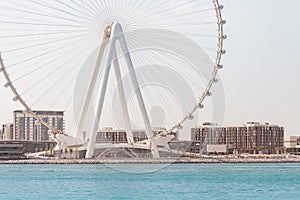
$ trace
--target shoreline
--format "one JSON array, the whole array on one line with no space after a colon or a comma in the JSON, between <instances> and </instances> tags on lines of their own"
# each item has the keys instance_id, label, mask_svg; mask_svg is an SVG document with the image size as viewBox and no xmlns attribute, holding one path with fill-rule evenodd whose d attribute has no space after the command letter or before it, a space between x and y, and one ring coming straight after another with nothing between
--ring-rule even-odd
<instances>
[{"instance_id":1,"label":"shoreline","mask_svg":"<svg viewBox=\"0 0 300 200\"><path fill-rule=\"evenodd\" d=\"M143 164L226 164L224 163L231 164L245 164L274 163L300 163L300 158L280 158L282 159L274 158L233 158L235 159L229 158L215 158L193 159L185 159L182 158L178 159L33 159L11 160L0 160L0 165L11 164L50 164L63 165L86 164Z\"/></svg>"}]
</instances>

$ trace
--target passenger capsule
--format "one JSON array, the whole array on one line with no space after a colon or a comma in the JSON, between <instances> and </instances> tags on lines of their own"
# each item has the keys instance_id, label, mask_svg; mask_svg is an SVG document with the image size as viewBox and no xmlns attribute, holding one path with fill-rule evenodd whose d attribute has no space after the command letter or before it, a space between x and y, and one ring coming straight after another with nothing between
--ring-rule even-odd
<instances>
[{"instance_id":1,"label":"passenger capsule","mask_svg":"<svg viewBox=\"0 0 300 200\"><path fill-rule=\"evenodd\" d=\"M9 87L10 83L8 81L4 86L5 88Z\"/></svg>"},{"instance_id":2,"label":"passenger capsule","mask_svg":"<svg viewBox=\"0 0 300 200\"><path fill-rule=\"evenodd\" d=\"M183 128L183 126L182 125L178 125L177 129L178 128L180 130L184 129Z\"/></svg>"},{"instance_id":3,"label":"passenger capsule","mask_svg":"<svg viewBox=\"0 0 300 200\"><path fill-rule=\"evenodd\" d=\"M188 118L188 120L194 120L196 118L192 115L191 114Z\"/></svg>"}]
</instances>

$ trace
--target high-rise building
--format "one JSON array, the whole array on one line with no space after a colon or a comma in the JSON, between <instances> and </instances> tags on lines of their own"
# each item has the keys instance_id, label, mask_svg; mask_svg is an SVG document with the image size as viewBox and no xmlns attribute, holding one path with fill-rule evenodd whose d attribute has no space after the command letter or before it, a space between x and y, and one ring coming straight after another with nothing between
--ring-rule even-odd
<instances>
[{"instance_id":1,"label":"high-rise building","mask_svg":"<svg viewBox=\"0 0 300 200\"><path fill-rule=\"evenodd\" d=\"M234 150L241 152L255 153L259 151L266 153L274 153L279 150L283 149L284 145L284 128L277 125L272 125L268 123L249 122L243 125L225 126L218 126L210 123L206 123L201 126L191 129L191 138L193 142L192 151L199 152L199 145L228 145L229 149Z\"/></svg>"},{"instance_id":2,"label":"high-rise building","mask_svg":"<svg viewBox=\"0 0 300 200\"><path fill-rule=\"evenodd\" d=\"M27 113L19 110L14 112L13 138L14 140L27 141L48 141L50 140L48 132L49 131L47 127L46 127L40 123L33 117ZM65 125L64 124L64 112L62 111L34 111L36 114L38 116L44 121L57 130L64 132Z\"/></svg>"}]
</instances>

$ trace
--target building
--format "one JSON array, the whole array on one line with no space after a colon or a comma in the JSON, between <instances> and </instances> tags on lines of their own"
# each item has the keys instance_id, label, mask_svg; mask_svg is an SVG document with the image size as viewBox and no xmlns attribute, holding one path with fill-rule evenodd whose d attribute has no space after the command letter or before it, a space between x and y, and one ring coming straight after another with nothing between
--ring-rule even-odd
<instances>
[{"instance_id":1,"label":"building","mask_svg":"<svg viewBox=\"0 0 300 200\"><path fill-rule=\"evenodd\" d=\"M207 145L206 148L206 152L209 154L221 154L225 155L229 153L228 146L229 145L223 144L219 144L217 145Z\"/></svg>"},{"instance_id":2,"label":"building","mask_svg":"<svg viewBox=\"0 0 300 200\"><path fill-rule=\"evenodd\" d=\"M125 131L121 130L116 130L112 128L104 128L104 129L98 132L96 136L96 143L110 143L115 144L124 143L128 143L127 139L127 135ZM142 141L148 139L147 135L145 131L146 130L133 130L133 136L134 142L137 142ZM155 135L165 130L164 128L154 128L153 131ZM174 133L174 140L177 140L178 136L179 135Z\"/></svg>"},{"instance_id":3,"label":"building","mask_svg":"<svg viewBox=\"0 0 300 200\"><path fill-rule=\"evenodd\" d=\"M96 144L99 145L104 145L104 146L108 145L107 149L97 149L95 153L96 157L102 157L100 158L109 157L114 157L114 158L118 157L122 158L129 157L149 158L152 157L151 151L144 149L132 149L124 148L114 149L109 148L109 145L114 144L114 145L121 144L128 144L126 131L122 130L118 130L111 128L105 128L96 133ZM145 130L135 129L133 132L133 139L135 143L146 144L146 141L148 138ZM162 147L169 143L169 138L176 141L177 136L177 132L171 135L175 137L166 136L168 137L163 137L157 140L156 141L158 147ZM154 135L158 135L160 132L167 130L164 128L153 128ZM165 153L160 151L160 156L164 157L170 155L170 152Z\"/></svg>"},{"instance_id":4,"label":"building","mask_svg":"<svg viewBox=\"0 0 300 200\"><path fill-rule=\"evenodd\" d=\"M25 141L49 141L50 139L48 132L49 131L47 127L46 127L40 123L33 117L27 113L23 111L14 111L13 137L12 139L14 140ZM38 116L47 123L51 126L57 130L64 132L65 127L64 116L64 112L62 111L34 111L36 114Z\"/></svg>"},{"instance_id":5,"label":"building","mask_svg":"<svg viewBox=\"0 0 300 200\"><path fill-rule=\"evenodd\" d=\"M0 141L0 160L20 159L24 157L25 153L33 153L41 151L46 151L54 149L56 142L49 142L26 141L22 141L9 140L5 141Z\"/></svg>"},{"instance_id":6,"label":"building","mask_svg":"<svg viewBox=\"0 0 300 200\"><path fill-rule=\"evenodd\" d=\"M284 145L284 128L277 125L272 125L268 123L249 122L243 125L223 126L218 126L210 123L206 123L201 126L191 129L191 133L192 145L190 150L193 152L199 152L199 144L203 147L210 145L228 145L229 152L248 153L256 153L260 152L265 153L275 153L279 151L283 151Z\"/></svg>"},{"instance_id":7,"label":"building","mask_svg":"<svg viewBox=\"0 0 300 200\"><path fill-rule=\"evenodd\" d=\"M128 143L127 139L127 135L125 131L121 130L116 130L112 128L104 128L104 129L98 132L97 133L96 139L96 143L110 143L115 144L124 143ZM133 134L134 140L135 142L143 140L147 138L146 135L145 131L139 130L133 130Z\"/></svg>"},{"instance_id":8,"label":"building","mask_svg":"<svg viewBox=\"0 0 300 200\"><path fill-rule=\"evenodd\" d=\"M299 154L300 150L300 136L288 136L286 137L285 137L284 141L284 145L286 149L286 150L288 153Z\"/></svg>"},{"instance_id":9,"label":"building","mask_svg":"<svg viewBox=\"0 0 300 200\"><path fill-rule=\"evenodd\" d=\"M296 148L300 148L300 136L286 136L284 140L284 146L287 148L291 148L289 149Z\"/></svg>"},{"instance_id":10,"label":"building","mask_svg":"<svg viewBox=\"0 0 300 200\"><path fill-rule=\"evenodd\" d=\"M12 140L13 138L13 124L9 123L2 125L1 129L0 140Z\"/></svg>"}]
</instances>

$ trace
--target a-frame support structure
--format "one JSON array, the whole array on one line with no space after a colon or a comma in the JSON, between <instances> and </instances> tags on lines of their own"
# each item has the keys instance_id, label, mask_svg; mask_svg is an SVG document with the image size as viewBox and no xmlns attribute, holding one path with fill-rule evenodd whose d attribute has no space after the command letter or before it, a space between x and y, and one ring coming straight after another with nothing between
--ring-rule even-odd
<instances>
[{"instance_id":1,"label":"a-frame support structure","mask_svg":"<svg viewBox=\"0 0 300 200\"><path fill-rule=\"evenodd\" d=\"M95 67L94 68L87 92L82 109L77 129L77 138L80 138L83 130L83 124L84 124L95 86L100 70L101 66L105 67L104 72L104 76L102 79L100 96L96 111L96 115L93 123L92 128L87 140L87 147L86 158L90 158L94 157L95 150L96 136L101 118L107 87L112 65L114 66L115 76L117 82L120 100L122 107L125 129L127 136L128 144L134 146L133 132L131 126L127 103L124 89L120 67L117 57L116 45L117 41L124 56L129 73L131 83L134 87L139 109L142 116L151 151L153 158L160 158L152 128L146 109L143 97L140 89L135 71L123 31L122 26L117 22L115 22L105 29L98 55ZM107 56L105 60L104 56L104 52L107 51ZM102 65L104 61L106 65Z\"/></svg>"}]
</instances>

